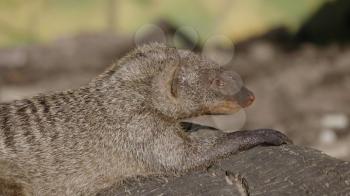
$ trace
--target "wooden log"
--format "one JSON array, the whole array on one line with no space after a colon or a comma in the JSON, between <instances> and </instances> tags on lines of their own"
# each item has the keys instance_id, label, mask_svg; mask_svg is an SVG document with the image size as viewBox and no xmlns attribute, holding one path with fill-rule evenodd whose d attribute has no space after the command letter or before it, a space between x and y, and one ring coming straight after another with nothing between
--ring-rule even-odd
<instances>
[{"instance_id":1,"label":"wooden log","mask_svg":"<svg viewBox=\"0 0 350 196\"><path fill-rule=\"evenodd\" d=\"M290 195L350 195L350 163L333 158L319 151L310 148L292 145L285 145L277 147L273 146L269 147L257 147L244 152L232 155L215 163L206 170L197 170L181 176L173 177L161 177L139 178L128 181L122 186L116 186L103 191L98 194L102 196L137 195L234 195L246 196L251 195L267 195L271 196Z\"/></svg>"}]
</instances>

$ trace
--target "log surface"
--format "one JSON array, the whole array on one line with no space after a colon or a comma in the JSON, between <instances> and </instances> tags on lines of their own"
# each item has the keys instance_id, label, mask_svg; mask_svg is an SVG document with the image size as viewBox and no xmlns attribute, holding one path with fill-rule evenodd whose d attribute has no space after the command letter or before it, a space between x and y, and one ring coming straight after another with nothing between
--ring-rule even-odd
<instances>
[{"instance_id":1,"label":"log surface","mask_svg":"<svg viewBox=\"0 0 350 196\"><path fill-rule=\"evenodd\" d=\"M153 177L145 179L134 180L126 183L121 187L114 187L100 193L99 195L113 196L126 195L175 195L243 195L275 196L286 195L350 195L350 163L333 158L319 151L310 148L292 145L285 145L277 147L258 147L232 155L215 163L206 170L197 170L178 177Z\"/></svg>"}]
</instances>

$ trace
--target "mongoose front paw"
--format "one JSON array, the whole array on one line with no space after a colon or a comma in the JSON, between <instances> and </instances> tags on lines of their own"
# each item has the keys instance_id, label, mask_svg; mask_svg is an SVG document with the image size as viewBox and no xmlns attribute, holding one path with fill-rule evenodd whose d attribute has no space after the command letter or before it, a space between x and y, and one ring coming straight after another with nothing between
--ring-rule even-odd
<instances>
[{"instance_id":1,"label":"mongoose front paw","mask_svg":"<svg viewBox=\"0 0 350 196\"><path fill-rule=\"evenodd\" d=\"M272 129L256 129L258 130L244 131L238 131L227 134L229 138L236 141L239 145L239 150L243 150L251 148L255 146L262 145L274 145L276 146L284 144L292 144L293 142L287 136L280 132Z\"/></svg>"},{"instance_id":2,"label":"mongoose front paw","mask_svg":"<svg viewBox=\"0 0 350 196\"><path fill-rule=\"evenodd\" d=\"M291 144L293 143L291 139L290 139L284 134L279 131L271 129L256 129L258 130L253 130L257 135L263 137L264 141L265 141L264 144L271 145Z\"/></svg>"}]
</instances>

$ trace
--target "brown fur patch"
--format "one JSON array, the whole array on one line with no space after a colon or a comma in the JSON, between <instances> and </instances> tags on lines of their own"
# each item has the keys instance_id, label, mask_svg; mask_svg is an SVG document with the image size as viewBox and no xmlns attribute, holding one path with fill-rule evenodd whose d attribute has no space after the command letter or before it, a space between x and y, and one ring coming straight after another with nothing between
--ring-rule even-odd
<instances>
[{"instance_id":1,"label":"brown fur patch","mask_svg":"<svg viewBox=\"0 0 350 196\"><path fill-rule=\"evenodd\" d=\"M234 113L240 110L241 108L241 106L235 102L229 101L221 101L223 102L216 103L211 105L206 108L206 111L211 114L225 114Z\"/></svg>"},{"instance_id":2,"label":"brown fur patch","mask_svg":"<svg viewBox=\"0 0 350 196\"><path fill-rule=\"evenodd\" d=\"M26 196L30 195L21 184L17 183L13 180L6 179L0 178L0 196Z\"/></svg>"}]
</instances>

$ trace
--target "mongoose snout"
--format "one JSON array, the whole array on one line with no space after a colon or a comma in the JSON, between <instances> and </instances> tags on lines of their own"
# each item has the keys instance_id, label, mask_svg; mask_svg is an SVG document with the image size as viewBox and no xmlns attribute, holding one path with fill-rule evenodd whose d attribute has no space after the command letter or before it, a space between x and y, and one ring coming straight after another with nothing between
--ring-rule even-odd
<instances>
[{"instance_id":1,"label":"mongoose snout","mask_svg":"<svg viewBox=\"0 0 350 196\"><path fill-rule=\"evenodd\" d=\"M231 114L251 105L255 99L254 94L244 86L242 79L239 76L230 66L219 66L204 60L198 59L198 64L187 64L186 59L180 62L182 63L178 68L174 70L173 75L169 74L171 82L171 93L174 100L178 99L189 100L188 97L197 97L194 99L189 99L196 102L191 104L189 108L198 105L197 112L192 111L191 114L202 115ZM188 93L188 89L192 89L192 91ZM186 88L186 91L181 90Z\"/></svg>"},{"instance_id":2,"label":"mongoose snout","mask_svg":"<svg viewBox=\"0 0 350 196\"><path fill-rule=\"evenodd\" d=\"M235 100L237 100L238 104L242 107L244 108L249 106L254 102L255 98L254 94L249 90L245 87L242 87L240 91L235 95Z\"/></svg>"},{"instance_id":3,"label":"mongoose snout","mask_svg":"<svg viewBox=\"0 0 350 196\"><path fill-rule=\"evenodd\" d=\"M230 114L234 113L243 108L245 108L249 106L254 102L255 98L254 94L249 90L245 87L242 87L239 92L238 92L233 96L227 97L226 100L215 103L214 103L206 108L207 112L206 114L210 115L225 114Z\"/></svg>"},{"instance_id":4,"label":"mongoose snout","mask_svg":"<svg viewBox=\"0 0 350 196\"><path fill-rule=\"evenodd\" d=\"M255 99L254 94L244 86L242 81L238 74L233 71L230 67L226 68L223 68L217 71L217 74L215 74L215 78L211 80L211 86L223 96L223 100L218 103L209 106L209 113L214 113L225 114L234 113L241 108L247 107L251 105Z\"/></svg>"}]
</instances>

